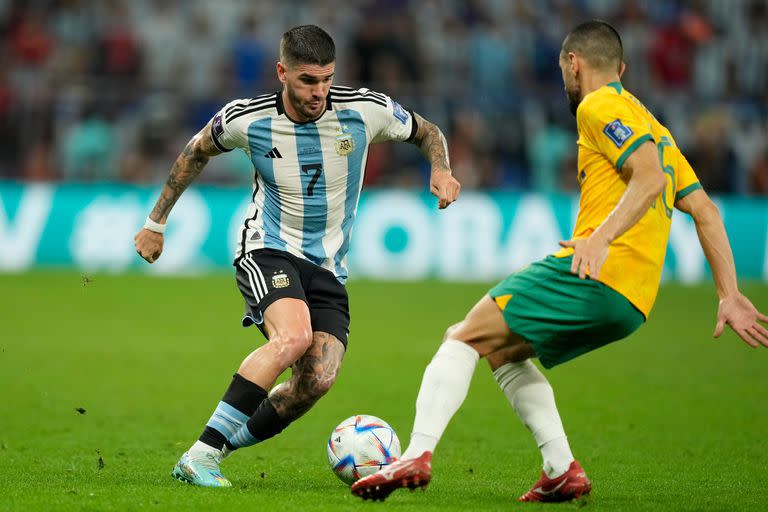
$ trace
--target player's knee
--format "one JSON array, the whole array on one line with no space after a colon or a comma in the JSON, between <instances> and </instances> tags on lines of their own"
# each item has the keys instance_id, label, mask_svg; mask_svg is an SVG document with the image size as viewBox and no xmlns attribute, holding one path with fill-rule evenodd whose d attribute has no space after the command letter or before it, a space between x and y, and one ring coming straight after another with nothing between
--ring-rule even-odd
<instances>
[{"instance_id":1,"label":"player's knee","mask_svg":"<svg viewBox=\"0 0 768 512\"><path fill-rule=\"evenodd\" d=\"M312 343L312 333L310 328L294 328L286 329L278 333L278 335L273 337L271 342L275 343L279 358L285 362L287 366L292 364L306 352Z\"/></svg>"},{"instance_id":2,"label":"player's knee","mask_svg":"<svg viewBox=\"0 0 768 512\"><path fill-rule=\"evenodd\" d=\"M330 390L334 383L336 378L336 372L326 372L322 371L317 375L313 376L309 383L308 388L309 393L314 399L318 399L326 394Z\"/></svg>"},{"instance_id":3,"label":"player's knee","mask_svg":"<svg viewBox=\"0 0 768 512\"><path fill-rule=\"evenodd\" d=\"M303 407L310 407L329 391L334 383L336 378L336 371L328 371L323 368L315 368L314 373L301 375L293 381L292 398Z\"/></svg>"}]
</instances>

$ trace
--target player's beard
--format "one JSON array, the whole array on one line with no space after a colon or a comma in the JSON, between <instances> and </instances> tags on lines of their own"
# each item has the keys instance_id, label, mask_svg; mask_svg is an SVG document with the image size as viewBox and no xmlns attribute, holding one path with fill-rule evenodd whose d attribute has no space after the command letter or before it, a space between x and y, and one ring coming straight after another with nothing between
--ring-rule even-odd
<instances>
[{"instance_id":1,"label":"player's beard","mask_svg":"<svg viewBox=\"0 0 768 512\"><path fill-rule=\"evenodd\" d=\"M581 93L580 88L577 83L574 88L570 89L566 88L566 92L568 100L571 113L576 117L578 107L581 101Z\"/></svg>"},{"instance_id":2,"label":"player's beard","mask_svg":"<svg viewBox=\"0 0 768 512\"><path fill-rule=\"evenodd\" d=\"M286 82L285 86L288 98L295 110L301 114L306 120L310 120L317 119L323 112L324 104L322 100L320 107L316 113L308 109L311 107L303 99L298 96L290 85Z\"/></svg>"}]
</instances>

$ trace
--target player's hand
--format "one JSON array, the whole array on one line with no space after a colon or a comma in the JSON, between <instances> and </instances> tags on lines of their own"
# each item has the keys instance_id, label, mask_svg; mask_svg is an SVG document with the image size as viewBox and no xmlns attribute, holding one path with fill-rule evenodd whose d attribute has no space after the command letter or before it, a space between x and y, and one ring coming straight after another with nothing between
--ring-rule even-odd
<instances>
[{"instance_id":1,"label":"player's hand","mask_svg":"<svg viewBox=\"0 0 768 512\"><path fill-rule=\"evenodd\" d=\"M147 229L143 229L138 232L134 238L136 251L144 259L150 263L154 263L160 256L163 249L164 235Z\"/></svg>"},{"instance_id":2,"label":"player's hand","mask_svg":"<svg viewBox=\"0 0 768 512\"><path fill-rule=\"evenodd\" d=\"M451 174L449 169L437 168L433 168L431 173L430 184L430 192L438 198L438 205L440 209L444 209L458 198L460 191L460 184Z\"/></svg>"},{"instance_id":3,"label":"player's hand","mask_svg":"<svg viewBox=\"0 0 768 512\"><path fill-rule=\"evenodd\" d=\"M608 256L610 244L602 237L594 233L587 238L581 239L575 239L558 242L563 247L572 247L574 251L570 273L578 274L580 279L585 279L588 274L593 279L597 279L601 268Z\"/></svg>"},{"instance_id":4,"label":"player's hand","mask_svg":"<svg viewBox=\"0 0 768 512\"><path fill-rule=\"evenodd\" d=\"M719 338L723 331L726 324L730 326L742 340L754 348L762 345L768 348L768 331L760 322L768 322L768 317L757 310L751 302L741 293L737 292L724 298L719 302L716 327L714 333L714 338Z\"/></svg>"}]
</instances>

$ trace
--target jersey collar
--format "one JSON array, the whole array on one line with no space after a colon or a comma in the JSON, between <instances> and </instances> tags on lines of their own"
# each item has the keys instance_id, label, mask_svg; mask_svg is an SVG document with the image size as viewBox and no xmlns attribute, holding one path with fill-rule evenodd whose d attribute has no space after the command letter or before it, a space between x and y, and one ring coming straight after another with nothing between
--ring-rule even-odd
<instances>
[{"instance_id":1,"label":"jersey collar","mask_svg":"<svg viewBox=\"0 0 768 512\"><path fill-rule=\"evenodd\" d=\"M622 86L621 82L617 81L613 82L611 82L605 85L614 89L615 89L618 94L622 93L623 86Z\"/></svg>"},{"instance_id":2,"label":"jersey collar","mask_svg":"<svg viewBox=\"0 0 768 512\"><path fill-rule=\"evenodd\" d=\"M283 102L282 97L282 89L276 93L276 107L278 115L285 115L286 118L295 124L301 125L304 124L313 123L319 121L327 111L331 111L332 107L331 92L329 92L326 98L326 109L317 119L302 122L296 121L290 118L285 111Z\"/></svg>"}]
</instances>

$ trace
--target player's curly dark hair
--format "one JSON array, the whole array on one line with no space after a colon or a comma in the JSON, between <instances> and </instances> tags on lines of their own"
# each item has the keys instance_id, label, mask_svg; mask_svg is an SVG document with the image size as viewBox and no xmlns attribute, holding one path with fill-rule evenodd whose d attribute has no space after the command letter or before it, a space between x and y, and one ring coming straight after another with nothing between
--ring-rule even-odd
<instances>
[{"instance_id":1,"label":"player's curly dark hair","mask_svg":"<svg viewBox=\"0 0 768 512\"><path fill-rule=\"evenodd\" d=\"M284 33L280 42L280 58L284 65L291 66L298 64L316 64L322 66L335 62L335 45L333 40L327 32L315 25L303 25L292 28Z\"/></svg>"},{"instance_id":2,"label":"player's curly dark hair","mask_svg":"<svg viewBox=\"0 0 768 512\"><path fill-rule=\"evenodd\" d=\"M599 20L592 20L579 25L566 36L561 49L561 57L571 52L581 56L594 67L601 70L615 70L619 69L623 60L623 45L619 34L615 28L605 21Z\"/></svg>"}]
</instances>

